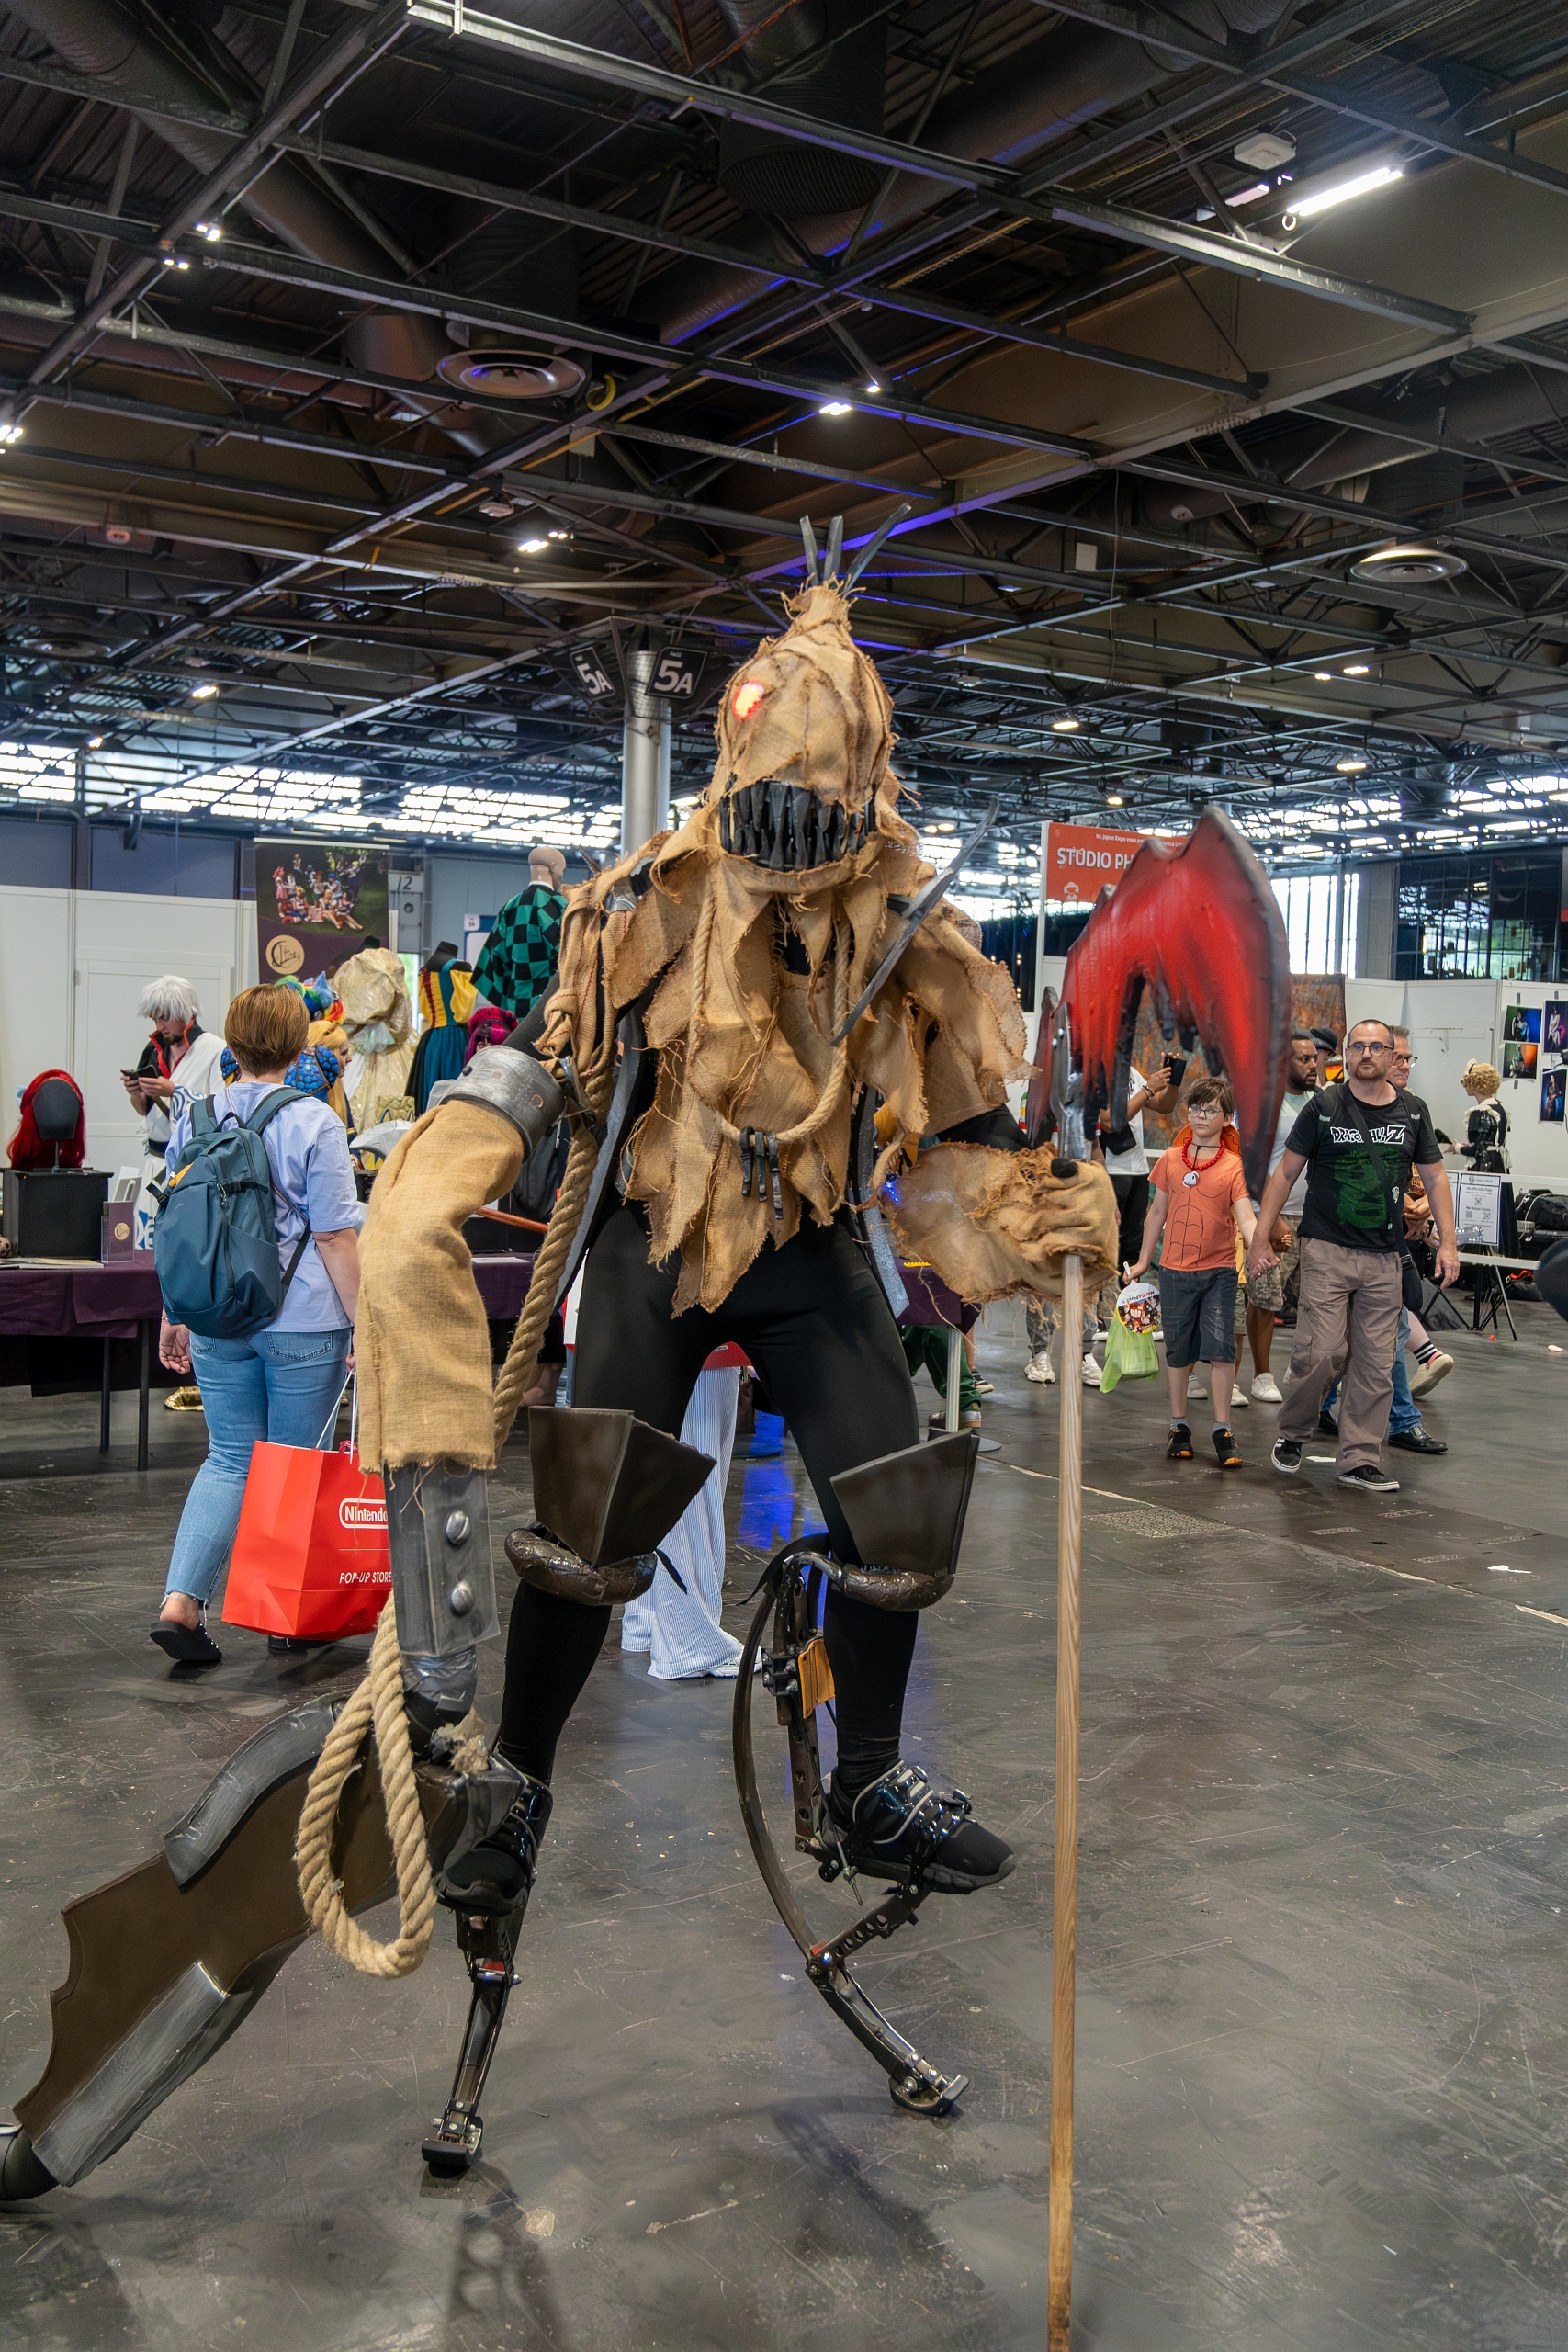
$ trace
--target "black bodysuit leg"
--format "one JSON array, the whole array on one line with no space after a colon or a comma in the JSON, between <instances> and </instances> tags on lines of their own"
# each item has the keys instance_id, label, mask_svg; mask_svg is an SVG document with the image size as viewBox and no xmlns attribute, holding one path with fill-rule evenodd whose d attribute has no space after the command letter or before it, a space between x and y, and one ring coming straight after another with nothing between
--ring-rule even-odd
<instances>
[{"instance_id":1,"label":"black bodysuit leg","mask_svg":"<svg viewBox=\"0 0 1568 2352\"><path fill-rule=\"evenodd\" d=\"M702 1362L718 1342L701 1310L672 1319L674 1275L647 1265L648 1234L634 1214L623 1208L613 1215L592 1246L584 1278L572 1395L575 1405L633 1411L644 1421L678 1437ZM519 1584L509 1623L505 1688L497 1747L506 1761L543 1781L550 1780L558 1740L598 1657L612 1614L609 1607L592 1608Z\"/></svg>"},{"instance_id":2,"label":"black bodysuit leg","mask_svg":"<svg viewBox=\"0 0 1568 2352\"><path fill-rule=\"evenodd\" d=\"M853 1561L860 1557L830 1483L833 1475L919 1442L919 1412L896 1325L867 1262L843 1225L805 1227L782 1252L764 1251L716 1318L726 1324L744 1287L744 1340L798 1446L826 1521L835 1556ZM852 1794L897 1761L903 1705L918 1629L917 1612L889 1613L831 1590L825 1602L823 1629L836 1690L837 1785Z\"/></svg>"},{"instance_id":3,"label":"black bodysuit leg","mask_svg":"<svg viewBox=\"0 0 1568 2352\"><path fill-rule=\"evenodd\" d=\"M833 1475L919 1442L919 1417L896 1326L869 1269L845 1226L806 1227L780 1251L767 1245L717 1311L671 1315L676 1269L648 1265L648 1230L636 1212L623 1208L611 1216L590 1253L581 1305L573 1399L580 1406L628 1409L677 1436L701 1365L716 1345L739 1340L761 1371L800 1450L839 1557L859 1557L830 1483ZM513 1608L500 1746L508 1761L547 1780L557 1740L598 1656L611 1614L520 1588ZM857 1788L896 1761L904 1695L918 1628L914 1613L890 1614L830 1592L823 1626L836 1684L840 1774L846 1787Z\"/></svg>"}]
</instances>

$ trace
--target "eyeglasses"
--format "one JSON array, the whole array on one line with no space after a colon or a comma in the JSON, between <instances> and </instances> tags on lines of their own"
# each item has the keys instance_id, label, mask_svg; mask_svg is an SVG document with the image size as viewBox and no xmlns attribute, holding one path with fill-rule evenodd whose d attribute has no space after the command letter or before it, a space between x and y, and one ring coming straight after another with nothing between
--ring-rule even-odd
<instances>
[{"instance_id":1,"label":"eyeglasses","mask_svg":"<svg viewBox=\"0 0 1568 2352\"><path fill-rule=\"evenodd\" d=\"M1348 1043L1348 1050L1358 1053L1392 1054L1393 1050L1393 1044L1378 1041L1349 1039Z\"/></svg>"},{"instance_id":2,"label":"eyeglasses","mask_svg":"<svg viewBox=\"0 0 1568 2352\"><path fill-rule=\"evenodd\" d=\"M1396 1053L1393 1057L1394 1061L1407 1067L1413 1066L1419 1057L1410 1053Z\"/></svg>"}]
</instances>

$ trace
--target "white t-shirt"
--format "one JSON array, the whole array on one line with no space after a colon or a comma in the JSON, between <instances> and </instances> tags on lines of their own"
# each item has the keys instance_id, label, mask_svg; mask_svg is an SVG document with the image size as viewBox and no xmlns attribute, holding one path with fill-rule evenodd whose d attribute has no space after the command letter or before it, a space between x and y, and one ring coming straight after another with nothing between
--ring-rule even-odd
<instances>
[{"instance_id":1,"label":"white t-shirt","mask_svg":"<svg viewBox=\"0 0 1568 2352\"><path fill-rule=\"evenodd\" d=\"M1113 1177L1148 1175L1149 1164L1145 1148L1143 1114L1142 1110L1127 1122L1135 1138L1134 1147L1121 1153L1104 1152L1105 1170ZM1134 1069L1129 1072L1129 1097L1136 1084L1147 1087L1147 1081L1139 1071Z\"/></svg>"}]
</instances>

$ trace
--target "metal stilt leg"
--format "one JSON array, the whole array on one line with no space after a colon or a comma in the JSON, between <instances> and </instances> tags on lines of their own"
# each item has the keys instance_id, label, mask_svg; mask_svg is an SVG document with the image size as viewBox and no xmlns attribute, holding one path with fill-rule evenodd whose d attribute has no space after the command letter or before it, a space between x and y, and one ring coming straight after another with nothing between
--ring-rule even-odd
<instances>
[{"instance_id":1,"label":"metal stilt leg","mask_svg":"<svg viewBox=\"0 0 1568 2352\"><path fill-rule=\"evenodd\" d=\"M496 2049L514 1978L513 1962L524 1913L520 1909L507 1913L459 1912L456 1920L458 1943L468 1967L472 1988L470 2006L451 2093L432 2134L422 2143L422 2156L434 2172L447 2176L464 2173L479 2160L484 2126L479 2105Z\"/></svg>"}]
</instances>

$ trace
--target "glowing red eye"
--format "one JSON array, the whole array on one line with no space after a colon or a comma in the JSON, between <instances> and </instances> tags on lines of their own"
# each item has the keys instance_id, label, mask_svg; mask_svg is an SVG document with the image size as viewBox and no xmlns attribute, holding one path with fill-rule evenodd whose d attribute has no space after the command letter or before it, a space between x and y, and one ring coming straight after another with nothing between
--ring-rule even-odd
<instances>
[{"instance_id":1,"label":"glowing red eye","mask_svg":"<svg viewBox=\"0 0 1568 2352\"><path fill-rule=\"evenodd\" d=\"M763 699L767 690L761 683L754 680L746 680L736 689L732 701L732 709L736 719L743 721L751 716Z\"/></svg>"}]
</instances>

